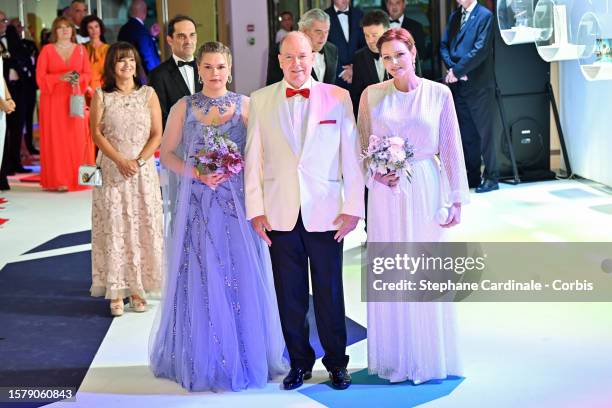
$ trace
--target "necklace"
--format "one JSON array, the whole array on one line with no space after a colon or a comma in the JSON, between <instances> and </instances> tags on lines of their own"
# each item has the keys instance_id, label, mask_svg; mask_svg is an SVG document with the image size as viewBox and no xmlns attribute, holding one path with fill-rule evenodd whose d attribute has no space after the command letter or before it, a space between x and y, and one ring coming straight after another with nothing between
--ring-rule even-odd
<instances>
[{"instance_id":1,"label":"necklace","mask_svg":"<svg viewBox=\"0 0 612 408\"><path fill-rule=\"evenodd\" d=\"M222 116L232 105L237 104L240 99L240 95L229 91L227 93L221 96L212 98L200 93L194 98L194 105L199 108L203 111L205 115L209 113L212 107L216 107Z\"/></svg>"},{"instance_id":2,"label":"necklace","mask_svg":"<svg viewBox=\"0 0 612 408\"><path fill-rule=\"evenodd\" d=\"M72 43L65 44L61 44L58 42L55 43L55 44L57 48L62 49L67 49L71 47L72 45Z\"/></svg>"}]
</instances>

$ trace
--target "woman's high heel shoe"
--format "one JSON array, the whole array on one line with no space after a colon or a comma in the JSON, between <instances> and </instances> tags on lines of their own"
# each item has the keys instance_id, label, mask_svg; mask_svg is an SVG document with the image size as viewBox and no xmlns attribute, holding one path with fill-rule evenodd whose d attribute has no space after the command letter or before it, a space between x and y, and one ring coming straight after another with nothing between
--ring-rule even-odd
<instances>
[{"instance_id":1,"label":"woman's high heel shoe","mask_svg":"<svg viewBox=\"0 0 612 408\"><path fill-rule=\"evenodd\" d=\"M117 301L111 301L110 304L110 311L112 316L117 317L122 316L124 312L124 306L123 299L121 299Z\"/></svg>"},{"instance_id":2,"label":"woman's high heel shoe","mask_svg":"<svg viewBox=\"0 0 612 408\"><path fill-rule=\"evenodd\" d=\"M145 300L139 297L130 296L129 300L130 304L130 308L135 312L142 313L140 312L144 312L147 310L146 307L147 304Z\"/></svg>"}]
</instances>

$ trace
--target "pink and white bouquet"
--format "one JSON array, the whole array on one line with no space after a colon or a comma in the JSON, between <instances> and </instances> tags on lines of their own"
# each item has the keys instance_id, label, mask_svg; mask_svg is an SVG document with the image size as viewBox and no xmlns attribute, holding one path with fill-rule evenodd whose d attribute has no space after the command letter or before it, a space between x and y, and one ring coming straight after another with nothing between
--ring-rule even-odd
<instances>
[{"instance_id":1,"label":"pink and white bouquet","mask_svg":"<svg viewBox=\"0 0 612 408\"><path fill-rule=\"evenodd\" d=\"M219 134L217 130L212 130L205 140L204 146L197 151L194 157L194 166L200 174L226 174L232 176L240 173L244 166L244 160L237 145L229 139L228 134Z\"/></svg>"},{"instance_id":2,"label":"pink and white bouquet","mask_svg":"<svg viewBox=\"0 0 612 408\"><path fill-rule=\"evenodd\" d=\"M373 175L378 174L385 175L392 171L401 178L405 178L410 181L412 170L409 159L414 156L413 147L407 144L403 138L396 136L389 137L385 136L382 137L370 134L368 147L361 155L362 160L366 161L368 170ZM399 187L395 185L392 189L395 193L399 193Z\"/></svg>"}]
</instances>

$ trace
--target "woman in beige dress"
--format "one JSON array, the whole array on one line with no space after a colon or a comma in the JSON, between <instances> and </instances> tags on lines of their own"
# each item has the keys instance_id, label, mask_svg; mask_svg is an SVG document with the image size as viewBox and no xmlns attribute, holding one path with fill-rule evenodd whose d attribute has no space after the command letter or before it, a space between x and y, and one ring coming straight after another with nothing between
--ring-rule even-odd
<instances>
[{"instance_id":1,"label":"woman in beige dress","mask_svg":"<svg viewBox=\"0 0 612 408\"><path fill-rule=\"evenodd\" d=\"M141 85L139 80L140 64L137 50L129 43L121 42L111 45L106 60L104 74L104 86L95 92L91 108L91 127L94 141L100 150L97 162L101 168L103 184L94 188L92 218L92 296L103 296L111 300L110 307L112 316L122 316L124 309L123 298L129 297L132 310L143 313L146 309L145 293L159 291L161 283L161 268L163 233L160 186L153 155L160 144L162 132L161 111L158 99L152 87Z\"/></svg>"}]
</instances>

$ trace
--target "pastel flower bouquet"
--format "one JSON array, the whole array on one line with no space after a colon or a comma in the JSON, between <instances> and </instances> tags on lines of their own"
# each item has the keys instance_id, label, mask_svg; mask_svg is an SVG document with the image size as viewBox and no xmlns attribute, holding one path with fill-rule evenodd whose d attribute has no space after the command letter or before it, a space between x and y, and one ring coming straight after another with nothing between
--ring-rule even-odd
<instances>
[{"instance_id":1,"label":"pastel flower bouquet","mask_svg":"<svg viewBox=\"0 0 612 408\"><path fill-rule=\"evenodd\" d=\"M237 145L230 139L227 133L221 134L215 129L209 129L210 133L205 139L204 146L197 151L194 157L194 167L199 174L226 174L232 176L240 173L244 166L244 160Z\"/></svg>"},{"instance_id":2,"label":"pastel flower bouquet","mask_svg":"<svg viewBox=\"0 0 612 408\"><path fill-rule=\"evenodd\" d=\"M389 137L385 136L382 137L374 135L370 135L368 143L368 148L361 154L361 159L366 161L368 170L372 175L378 174L383 175L393 172L401 178L405 178L410 181L412 170L409 159L414 156L413 147L407 144L403 138L396 136ZM390 187L395 194L399 193L399 186Z\"/></svg>"}]
</instances>

